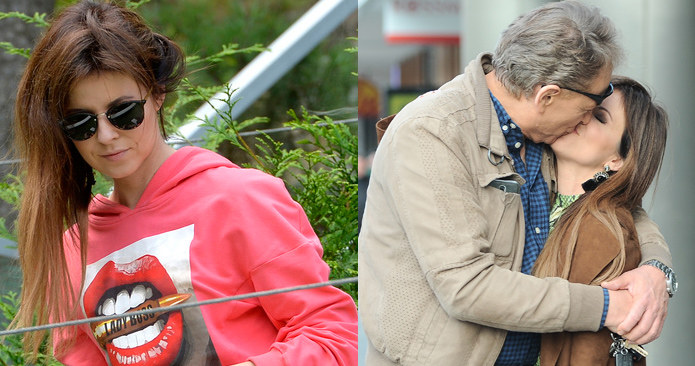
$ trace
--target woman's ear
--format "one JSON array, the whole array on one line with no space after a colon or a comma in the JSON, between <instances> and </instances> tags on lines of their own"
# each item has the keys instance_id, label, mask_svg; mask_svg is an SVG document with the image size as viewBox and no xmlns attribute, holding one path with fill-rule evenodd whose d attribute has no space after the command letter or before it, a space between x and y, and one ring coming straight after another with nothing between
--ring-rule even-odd
<instances>
[{"instance_id":1,"label":"woman's ear","mask_svg":"<svg viewBox=\"0 0 695 366\"><path fill-rule=\"evenodd\" d=\"M547 84L539 87L538 91L536 92L534 100L534 104L541 110L543 110L552 104L557 96L558 96L561 90L559 86L552 84Z\"/></svg>"},{"instance_id":2,"label":"woman's ear","mask_svg":"<svg viewBox=\"0 0 695 366\"><path fill-rule=\"evenodd\" d=\"M609 167L611 171L617 171L622 167L624 160L620 157L618 157L604 164L604 166L608 166Z\"/></svg>"},{"instance_id":3,"label":"woman's ear","mask_svg":"<svg viewBox=\"0 0 695 366\"><path fill-rule=\"evenodd\" d=\"M166 93L161 93L154 98L155 105L157 112L159 112L163 105L166 95Z\"/></svg>"}]
</instances>

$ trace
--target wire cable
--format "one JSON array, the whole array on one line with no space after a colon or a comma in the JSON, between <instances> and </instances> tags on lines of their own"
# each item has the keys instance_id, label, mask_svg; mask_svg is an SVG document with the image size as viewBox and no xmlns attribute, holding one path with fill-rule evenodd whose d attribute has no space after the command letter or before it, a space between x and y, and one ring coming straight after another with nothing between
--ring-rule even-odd
<instances>
[{"instance_id":1,"label":"wire cable","mask_svg":"<svg viewBox=\"0 0 695 366\"><path fill-rule=\"evenodd\" d=\"M166 307L165 310L158 308L147 309L120 314L87 318L57 323L52 323L43 325L0 331L0 337L37 331L49 330L55 328L79 325L87 323L100 322L121 318L125 316L133 316L156 313L175 311L197 306L202 306L257 297L267 296L296 291L318 288L328 286L338 286L349 283L356 283L359 277L351 277L336 280L284 288L257 292L213 299L189 303L183 303Z\"/></svg>"}]
</instances>

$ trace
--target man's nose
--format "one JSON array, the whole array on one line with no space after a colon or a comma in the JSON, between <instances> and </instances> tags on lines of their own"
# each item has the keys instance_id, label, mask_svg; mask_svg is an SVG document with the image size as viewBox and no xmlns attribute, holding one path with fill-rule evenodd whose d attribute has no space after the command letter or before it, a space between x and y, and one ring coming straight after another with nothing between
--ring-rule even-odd
<instances>
[{"instance_id":1,"label":"man's nose","mask_svg":"<svg viewBox=\"0 0 695 366\"><path fill-rule=\"evenodd\" d=\"M582 117L579 124L585 125L588 124L593 116L593 111L587 111Z\"/></svg>"}]
</instances>

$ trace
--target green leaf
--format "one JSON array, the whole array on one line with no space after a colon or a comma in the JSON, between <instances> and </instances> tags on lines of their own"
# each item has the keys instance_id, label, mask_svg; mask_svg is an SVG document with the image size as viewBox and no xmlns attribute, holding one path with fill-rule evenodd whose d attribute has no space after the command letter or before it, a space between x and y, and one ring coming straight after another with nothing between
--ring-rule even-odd
<instances>
[{"instance_id":1,"label":"green leaf","mask_svg":"<svg viewBox=\"0 0 695 366\"><path fill-rule=\"evenodd\" d=\"M36 13L35 12L33 16L29 16L23 13L15 11L10 12L0 12L0 20L8 18L16 18L21 20L29 24L34 24L40 27L46 27L50 24L44 18L48 15L44 13Z\"/></svg>"},{"instance_id":2,"label":"green leaf","mask_svg":"<svg viewBox=\"0 0 695 366\"><path fill-rule=\"evenodd\" d=\"M7 42L0 42L0 48L4 50L5 50L6 53L11 54L23 56L27 58L29 58L31 53L31 49L25 48L18 48L14 47L11 43Z\"/></svg>"},{"instance_id":3,"label":"green leaf","mask_svg":"<svg viewBox=\"0 0 695 366\"><path fill-rule=\"evenodd\" d=\"M129 0L127 1L126 2L125 7L131 9L131 10L135 10L139 8L141 6L145 4L150 2L150 0L145 0L135 1Z\"/></svg>"}]
</instances>

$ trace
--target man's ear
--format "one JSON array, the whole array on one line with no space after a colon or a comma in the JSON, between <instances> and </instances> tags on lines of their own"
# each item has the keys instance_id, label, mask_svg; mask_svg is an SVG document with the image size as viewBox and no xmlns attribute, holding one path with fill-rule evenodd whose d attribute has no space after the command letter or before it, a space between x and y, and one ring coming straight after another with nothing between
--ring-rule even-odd
<instances>
[{"instance_id":1,"label":"man's ear","mask_svg":"<svg viewBox=\"0 0 695 366\"><path fill-rule=\"evenodd\" d=\"M539 87L535 95L534 104L542 111L553 103L558 96L562 89L558 86L553 84L547 84Z\"/></svg>"}]
</instances>

